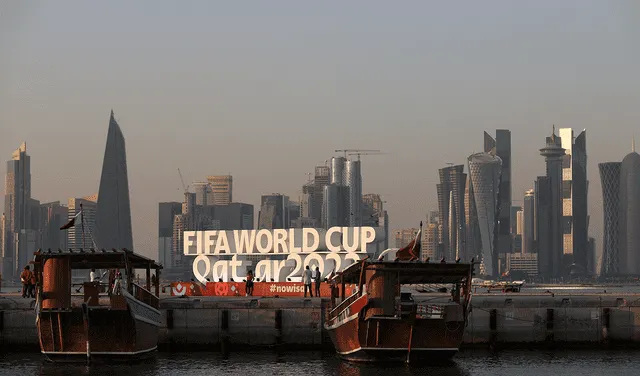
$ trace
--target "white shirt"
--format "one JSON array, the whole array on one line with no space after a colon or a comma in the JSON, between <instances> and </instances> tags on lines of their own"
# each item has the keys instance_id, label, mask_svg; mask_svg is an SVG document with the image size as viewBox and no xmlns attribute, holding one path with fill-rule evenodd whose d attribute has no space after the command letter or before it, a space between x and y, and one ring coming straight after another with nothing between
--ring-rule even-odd
<instances>
[{"instance_id":1,"label":"white shirt","mask_svg":"<svg viewBox=\"0 0 640 376\"><path fill-rule=\"evenodd\" d=\"M312 273L312 279L317 280L319 279L319 271L315 270L313 270Z\"/></svg>"},{"instance_id":2,"label":"white shirt","mask_svg":"<svg viewBox=\"0 0 640 376\"><path fill-rule=\"evenodd\" d=\"M303 283L307 285L311 284L311 281L312 273L310 269L305 269L303 273Z\"/></svg>"},{"instance_id":3,"label":"white shirt","mask_svg":"<svg viewBox=\"0 0 640 376\"><path fill-rule=\"evenodd\" d=\"M97 277L97 273L96 273L92 271L91 273L90 271L90 281L93 282L95 281Z\"/></svg>"}]
</instances>

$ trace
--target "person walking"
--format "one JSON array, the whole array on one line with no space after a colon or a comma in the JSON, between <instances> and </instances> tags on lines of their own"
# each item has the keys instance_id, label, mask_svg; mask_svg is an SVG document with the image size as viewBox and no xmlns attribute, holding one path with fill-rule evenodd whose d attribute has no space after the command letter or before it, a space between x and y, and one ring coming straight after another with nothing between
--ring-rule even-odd
<instances>
[{"instance_id":1,"label":"person walking","mask_svg":"<svg viewBox=\"0 0 640 376\"><path fill-rule=\"evenodd\" d=\"M320 297L320 291L321 277L321 273L318 266L317 265L315 271L314 269L314 273L315 289L315 293L316 297Z\"/></svg>"},{"instance_id":2,"label":"person walking","mask_svg":"<svg viewBox=\"0 0 640 376\"><path fill-rule=\"evenodd\" d=\"M309 296L313 298L312 288L311 290L312 277L312 273L309 267L309 265L307 265L303 273L303 278L302 278L304 286L304 297L306 298L307 294L307 290L309 292Z\"/></svg>"},{"instance_id":3,"label":"person walking","mask_svg":"<svg viewBox=\"0 0 640 376\"><path fill-rule=\"evenodd\" d=\"M30 297L30 288L32 276L32 271L31 273L30 268L27 264L27 266L25 266L23 271L20 276L22 285L22 297L25 298Z\"/></svg>"}]
</instances>

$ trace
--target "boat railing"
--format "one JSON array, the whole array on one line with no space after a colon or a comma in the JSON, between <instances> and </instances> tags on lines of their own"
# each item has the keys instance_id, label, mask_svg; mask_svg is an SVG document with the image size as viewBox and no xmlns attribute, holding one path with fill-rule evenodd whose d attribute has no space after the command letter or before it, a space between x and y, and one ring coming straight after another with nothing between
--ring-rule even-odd
<instances>
[{"instance_id":1,"label":"boat railing","mask_svg":"<svg viewBox=\"0 0 640 376\"><path fill-rule=\"evenodd\" d=\"M338 315L345 309L354 302L361 296L360 291L355 291L353 294L338 304L336 307L329 311L329 317L337 316Z\"/></svg>"},{"instance_id":2,"label":"boat railing","mask_svg":"<svg viewBox=\"0 0 640 376\"><path fill-rule=\"evenodd\" d=\"M140 286L135 283L132 283L133 287L133 296L138 300L145 303L154 308L159 309L159 298L144 288Z\"/></svg>"}]
</instances>

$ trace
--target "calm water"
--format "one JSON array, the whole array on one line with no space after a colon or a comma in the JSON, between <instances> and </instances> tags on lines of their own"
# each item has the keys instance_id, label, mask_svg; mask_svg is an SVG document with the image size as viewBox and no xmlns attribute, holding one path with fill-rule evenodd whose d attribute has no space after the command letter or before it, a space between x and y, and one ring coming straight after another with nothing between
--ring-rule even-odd
<instances>
[{"instance_id":1,"label":"calm water","mask_svg":"<svg viewBox=\"0 0 640 376\"><path fill-rule=\"evenodd\" d=\"M0 356L0 375L76 375L127 376L150 375L166 376L175 375L203 376L218 375L262 376L273 375L317 376L326 375L345 375L349 376L370 375L400 376L405 375L464 376L488 375L531 376L568 375L590 376L617 375L635 375L640 367L640 351L613 351L578 351L560 352L508 351L492 354L482 351L466 351L458 354L451 365L432 367L407 367L403 365L381 367L357 365L340 361L330 353L314 352L297 352L279 355L271 352L249 353L236 353L225 359L216 354L197 353L185 354L175 354L159 353L156 359L142 364L110 366L106 365L85 366L57 365L44 362L39 354L6 354Z\"/></svg>"}]
</instances>

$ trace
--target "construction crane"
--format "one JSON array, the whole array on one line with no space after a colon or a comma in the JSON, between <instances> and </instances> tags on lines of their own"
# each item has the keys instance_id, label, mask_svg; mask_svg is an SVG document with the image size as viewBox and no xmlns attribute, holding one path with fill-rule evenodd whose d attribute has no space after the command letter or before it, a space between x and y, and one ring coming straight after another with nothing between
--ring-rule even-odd
<instances>
[{"instance_id":1,"label":"construction crane","mask_svg":"<svg viewBox=\"0 0 640 376\"><path fill-rule=\"evenodd\" d=\"M182 174L179 168L177 169L180 177L182 186L185 194L189 192L188 191L189 186L185 184Z\"/></svg>"},{"instance_id":2,"label":"construction crane","mask_svg":"<svg viewBox=\"0 0 640 376\"><path fill-rule=\"evenodd\" d=\"M336 149L335 151L336 153L340 152L344 153L344 157L346 158L347 157L347 153L354 153L369 152L371 153L380 152L380 150L364 149Z\"/></svg>"},{"instance_id":3,"label":"construction crane","mask_svg":"<svg viewBox=\"0 0 640 376\"><path fill-rule=\"evenodd\" d=\"M355 152L347 154L347 155L352 156L357 155L358 157L358 161L360 161L360 157L363 155L382 155L386 154L386 153L378 151L372 151L370 152Z\"/></svg>"}]
</instances>

